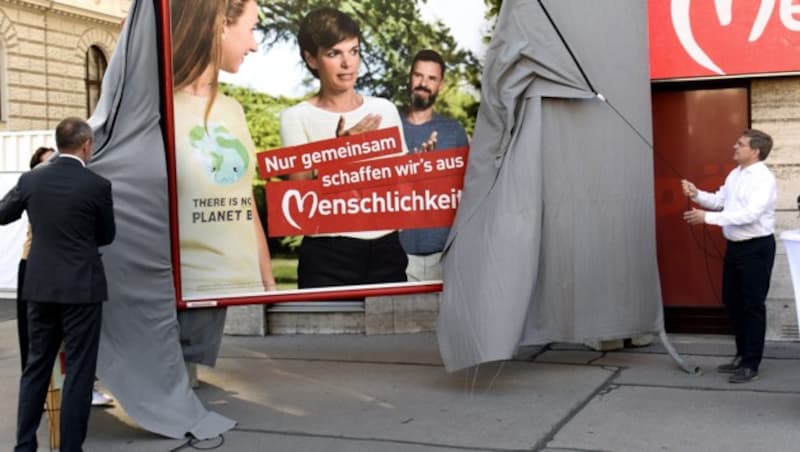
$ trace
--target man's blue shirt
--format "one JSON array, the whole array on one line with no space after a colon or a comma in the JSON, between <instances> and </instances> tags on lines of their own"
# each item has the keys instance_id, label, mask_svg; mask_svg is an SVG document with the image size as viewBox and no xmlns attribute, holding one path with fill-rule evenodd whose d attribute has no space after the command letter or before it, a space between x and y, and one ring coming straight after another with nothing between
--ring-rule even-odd
<instances>
[{"instance_id":1,"label":"man's blue shirt","mask_svg":"<svg viewBox=\"0 0 800 452\"><path fill-rule=\"evenodd\" d=\"M402 118L404 135L408 148L411 153L429 139L433 131L437 131L437 139L436 150L444 150L453 148L470 146L465 130L457 121L434 114L433 119L423 124L417 125L409 123L404 115ZM426 255L442 251L449 233L449 228L431 228L427 229L412 229L400 231L400 242L407 254L418 255Z\"/></svg>"}]
</instances>

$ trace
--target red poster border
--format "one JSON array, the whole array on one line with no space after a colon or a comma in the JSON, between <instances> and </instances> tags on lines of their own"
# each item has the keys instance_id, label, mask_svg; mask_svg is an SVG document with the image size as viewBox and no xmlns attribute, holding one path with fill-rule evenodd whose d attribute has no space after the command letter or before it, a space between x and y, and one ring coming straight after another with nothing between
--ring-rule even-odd
<instances>
[{"instance_id":1,"label":"red poster border","mask_svg":"<svg viewBox=\"0 0 800 452\"><path fill-rule=\"evenodd\" d=\"M167 169L170 228L170 245L174 288L177 308L181 310L186 309L275 303L297 301L307 302L343 300L376 296L407 295L442 291L442 282L421 283L406 283L388 284L383 287L360 286L356 288L337 290L334 286L319 290L313 289L305 289L300 293L287 293L277 292L248 296L184 300L182 295L180 265L180 251L179 242L177 185L174 130L174 113L172 87L173 83L171 53L171 26L169 0L154 0L159 4L157 9L160 13L160 48L162 107L163 114L162 127L165 148Z\"/></svg>"}]
</instances>

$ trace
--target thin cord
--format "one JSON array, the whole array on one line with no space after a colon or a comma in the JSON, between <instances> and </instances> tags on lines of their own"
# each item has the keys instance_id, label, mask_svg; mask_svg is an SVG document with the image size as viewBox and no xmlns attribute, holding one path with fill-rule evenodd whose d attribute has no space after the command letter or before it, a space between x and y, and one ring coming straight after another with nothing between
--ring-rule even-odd
<instances>
[{"instance_id":1,"label":"thin cord","mask_svg":"<svg viewBox=\"0 0 800 452\"><path fill-rule=\"evenodd\" d=\"M539 5L578 69L587 85L591 91L597 98L605 103L647 146L663 163L681 179L687 178L671 164L661 153L656 150L651 142L631 123L626 116L613 105L613 103L595 89L583 67L560 29L553 19L542 0L538 0ZM717 295L713 287L713 280L711 276L709 258L709 252L706 246L706 237L710 235L705 224L702 226L703 230L703 242L701 246L695 235L693 226L686 224L695 242L700 248L704 256L705 263L709 285L712 287L712 292ZM712 239L711 241L719 257L723 256ZM691 203L687 197L688 206L691 210ZM717 296L717 300L721 300L721 296Z\"/></svg>"},{"instance_id":2,"label":"thin cord","mask_svg":"<svg viewBox=\"0 0 800 452\"><path fill-rule=\"evenodd\" d=\"M651 150L681 179L685 178L682 173L675 168L667 159L656 150L651 142L632 124L630 120L615 107L613 103L595 89L581 63L577 58L568 42L553 19L542 0L538 0L539 5L564 46L577 67L589 89L597 98L605 103L647 146Z\"/></svg>"},{"instance_id":3,"label":"thin cord","mask_svg":"<svg viewBox=\"0 0 800 452\"><path fill-rule=\"evenodd\" d=\"M542 0L537 0L540 6L551 25L566 48L573 61L575 62L582 76L592 92L596 94L597 93L588 77L583 68L579 63L576 57L571 48L568 44L565 38L562 34L559 28L549 13Z\"/></svg>"},{"instance_id":4,"label":"thin cord","mask_svg":"<svg viewBox=\"0 0 800 452\"><path fill-rule=\"evenodd\" d=\"M192 437L191 437L184 443L176 448L168 450L168 452L178 452L185 449L204 450L212 450L220 448L225 443L225 439L224 435L220 434L217 438L202 440ZM208 446L200 446L201 443L217 439L220 441L218 443Z\"/></svg>"},{"instance_id":5,"label":"thin cord","mask_svg":"<svg viewBox=\"0 0 800 452\"><path fill-rule=\"evenodd\" d=\"M492 387L496 379L497 379L501 372L505 363L505 361L501 361L497 371L496 372L494 376L491 380L487 388L483 391L482 395L484 395L488 393Z\"/></svg>"},{"instance_id":6,"label":"thin cord","mask_svg":"<svg viewBox=\"0 0 800 452\"><path fill-rule=\"evenodd\" d=\"M662 160L677 176L683 179L685 178L682 173L675 168L667 159L656 150L651 142L632 124L630 120L615 107L613 103L595 89L584 69L582 65L572 50L570 45L549 13L542 0L538 0L539 5L564 46L568 52L573 62L574 62L591 92L600 100L610 107L611 109L647 146L651 150L662 159Z\"/></svg>"},{"instance_id":7,"label":"thin cord","mask_svg":"<svg viewBox=\"0 0 800 452\"><path fill-rule=\"evenodd\" d=\"M474 390L477 380L479 369L479 365L475 365L474 372L469 394L470 400L474 395Z\"/></svg>"},{"instance_id":8,"label":"thin cord","mask_svg":"<svg viewBox=\"0 0 800 452\"><path fill-rule=\"evenodd\" d=\"M723 254L711 236L707 225L703 224L701 234L702 238L702 242L697 238L693 225L687 225L691 236L695 244L700 250L704 257L704 261L709 285L716 300L722 303L721 296L714 288L713 279L710 266L709 257L716 257L722 260ZM620 119L624 121L630 129L634 131L647 146L652 150L654 154L660 158L663 163L681 179L687 178L679 171L659 152L654 147L618 109L609 101L603 95L598 93L597 97L612 109ZM687 211L692 209L691 200L687 197ZM713 247L714 255L710 251L707 242L710 242Z\"/></svg>"},{"instance_id":9,"label":"thin cord","mask_svg":"<svg viewBox=\"0 0 800 452\"><path fill-rule=\"evenodd\" d=\"M690 224L689 226L690 234L698 248L700 248L703 253L704 259L704 265L706 270L706 274L709 286L715 299L721 304L722 304L721 294L716 289L714 285L714 281L710 266L709 257L716 257L722 261L723 257L719 252L719 251L714 244L715 248L718 254L710 256L708 250L706 243L707 238L712 243L714 243L705 225L703 226L702 241L695 235L694 229ZM691 202L687 197L687 209L691 209Z\"/></svg>"},{"instance_id":10,"label":"thin cord","mask_svg":"<svg viewBox=\"0 0 800 452\"><path fill-rule=\"evenodd\" d=\"M707 276L707 277L712 293L719 303L723 304L722 300L721 295L717 290L716 292L713 282L712 275L709 261L709 257L707 253L704 253L704 258ZM705 247L706 237L709 235L706 233L703 236L703 242ZM707 231L704 226L704 232L708 232Z\"/></svg>"}]
</instances>

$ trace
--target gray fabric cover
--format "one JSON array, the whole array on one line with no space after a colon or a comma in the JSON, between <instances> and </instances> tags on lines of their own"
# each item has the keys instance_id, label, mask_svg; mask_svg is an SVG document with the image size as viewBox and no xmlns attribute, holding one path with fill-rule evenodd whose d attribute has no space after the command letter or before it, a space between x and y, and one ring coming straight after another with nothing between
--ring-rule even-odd
<instances>
[{"instance_id":1,"label":"gray fabric cover","mask_svg":"<svg viewBox=\"0 0 800 452\"><path fill-rule=\"evenodd\" d=\"M190 387L180 347L171 264L167 181L165 151L160 124L158 53L154 0L138 0L133 2L123 31L103 81L101 99L90 122L95 130L95 155L88 167L112 181L117 231L115 242L102 250L109 287L109 299L104 308L97 374L131 418L147 430L172 438L181 438L190 433L198 438L211 438L232 428L235 422L205 409Z\"/></svg>"},{"instance_id":2,"label":"gray fabric cover","mask_svg":"<svg viewBox=\"0 0 800 452\"><path fill-rule=\"evenodd\" d=\"M656 257L652 150L647 143L652 137L648 64L647 3L628 0L555 0L542 2L575 55L573 60L538 0L505 0L485 62L481 103L465 178L463 195L443 259L444 286L437 332L445 367L451 371L489 361L509 359L520 345L629 337L662 330L661 294ZM610 104L595 96L585 78ZM611 108L611 104L631 123L632 128ZM587 74L583 78L576 60Z\"/></svg>"}]
</instances>

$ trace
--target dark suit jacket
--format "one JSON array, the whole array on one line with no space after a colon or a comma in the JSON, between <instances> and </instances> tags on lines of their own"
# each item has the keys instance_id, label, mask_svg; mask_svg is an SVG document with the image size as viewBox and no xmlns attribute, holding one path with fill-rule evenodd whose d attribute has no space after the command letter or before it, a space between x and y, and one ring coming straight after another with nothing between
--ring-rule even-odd
<instances>
[{"instance_id":1,"label":"dark suit jacket","mask_svg":"<svg viewBox=\"0 0 800 452\"><path fill-rule=\"evenodd\" d=\"M111 186L109 181L81 165L79 161L69 157L61 156L21 176L16 186L0 202L0 224L7 224L19 218L23 210L27 211L32 228L33 240L27 264L22 296L29 301L74 304L102 302L107 299L107 286L103 267L98 247L112 242L115 234L115 227Z\"/></svg>"}]
</instances>

